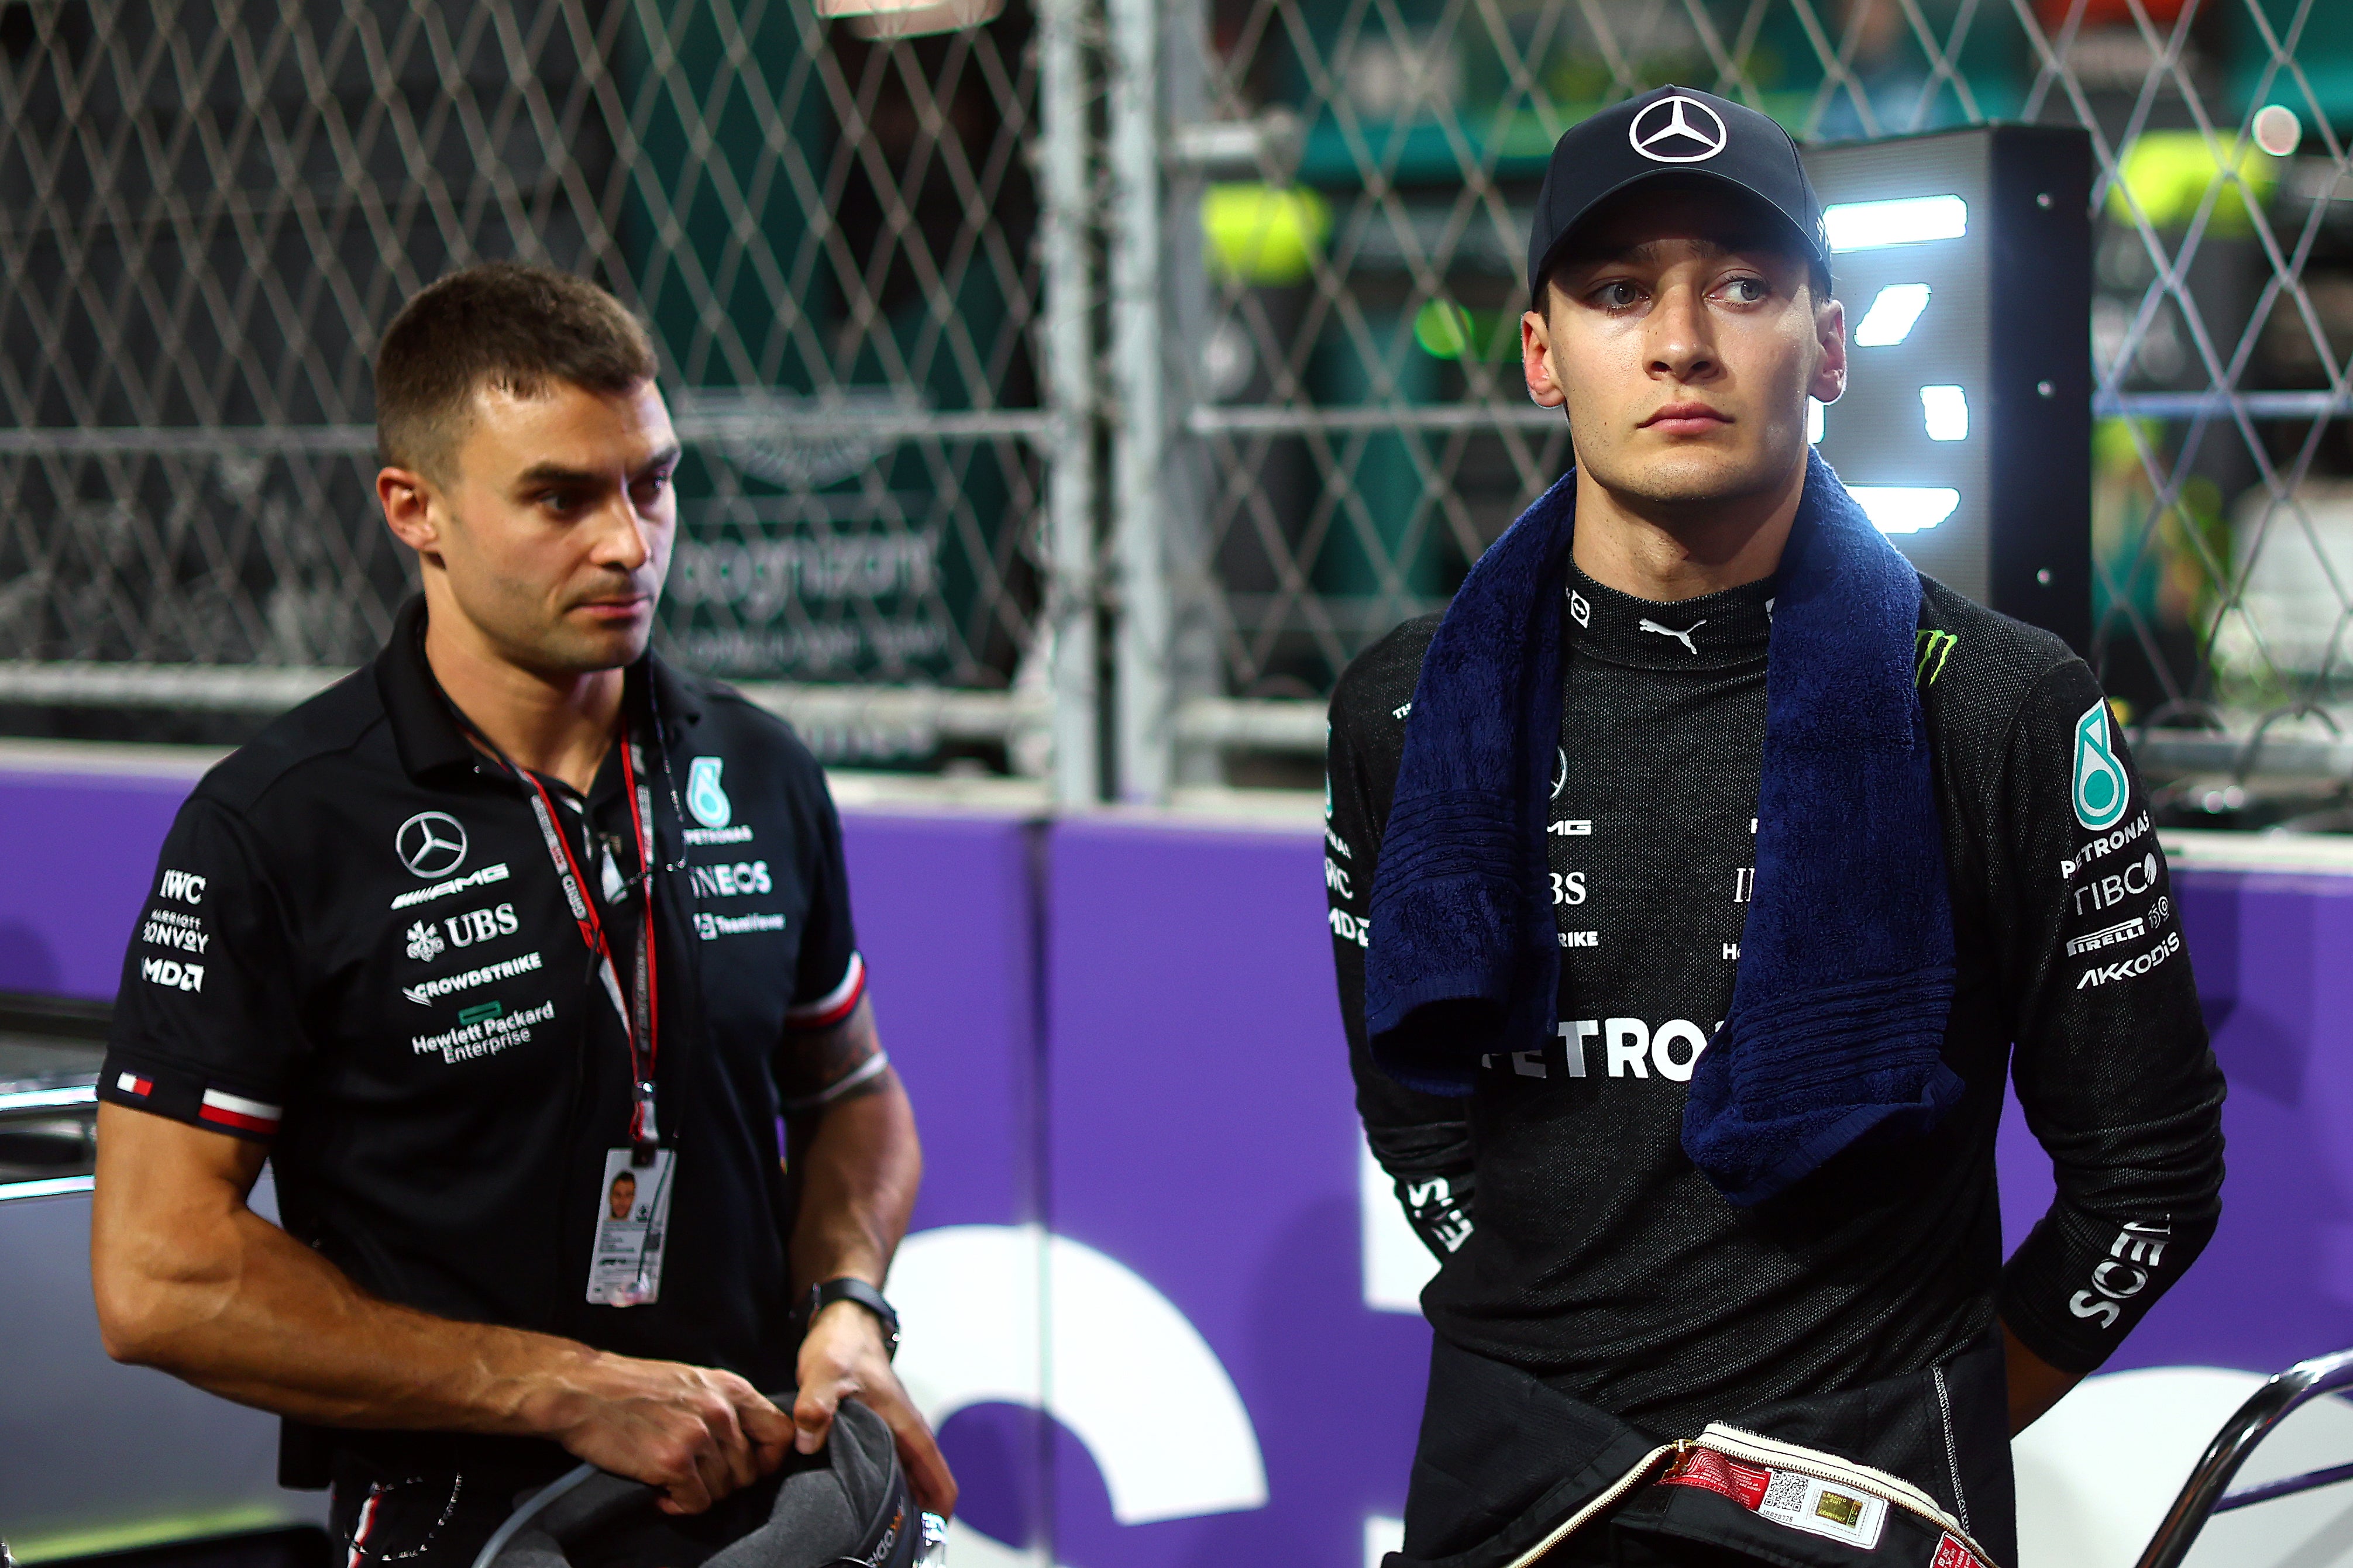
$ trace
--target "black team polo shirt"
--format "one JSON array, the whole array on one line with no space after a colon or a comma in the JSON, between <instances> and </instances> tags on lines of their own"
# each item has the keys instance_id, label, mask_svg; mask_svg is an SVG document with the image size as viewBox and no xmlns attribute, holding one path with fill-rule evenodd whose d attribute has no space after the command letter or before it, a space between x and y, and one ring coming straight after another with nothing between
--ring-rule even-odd
<instances>
[{"instance_id":1,"label":"black team polo shirt","mask_svg":"<svg viewBox=\"0 0 2353 1568\"><path fill-rule=\"evenodd\" d=\"M543 1331L617 1352L730 1369L768 1390L790 1384L796 1348L786 1248L796 1198L781 1161L779 1058L798 1030L844 1019L862 992L838 822L819 766L785 724L723 685L685 676L649 655L629 668L623 711L654 811L659 1132L678 1156L659 1300L628 1309L589 1303L586 1295L607 1152L628 1143L631 1100L628 1037L568 909L523 784L470 744L424 658L424 602L411 600L375 661L283 717L206 774L176 816L125 966L100 1094L108 1101L268 1146L285 1227L375 1296L451 1319ZM625 991L634 984L638 859L616 745L586 798L551 780L558 820L601 907ZM330 1442L385 1463L562 1463L554 1444L431 1435L335 1433Z\"/></svg>"}]
</instances>

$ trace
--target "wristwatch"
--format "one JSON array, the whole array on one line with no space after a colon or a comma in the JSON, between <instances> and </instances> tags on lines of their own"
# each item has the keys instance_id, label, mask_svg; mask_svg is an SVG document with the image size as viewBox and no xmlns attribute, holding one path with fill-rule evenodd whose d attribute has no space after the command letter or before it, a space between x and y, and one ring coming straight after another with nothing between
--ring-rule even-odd
<instances>
[{"instance_id":1,"label":"wristwatch","mask_svg":"<svg viewBox=\"0 0 2353 1568\"><path fill-rule=\"evenodd\" d=\"M899 1317L881 1293L864 1280L852 1277L842 1277L814 1284L799 1308L792 1315L797 1332L804 1337L816 1316L826 1308L840 1300L852 1300L873 1315L882 1327L887 1354L894 1360L901 1338Z\"/></svg>"}]
</instances>

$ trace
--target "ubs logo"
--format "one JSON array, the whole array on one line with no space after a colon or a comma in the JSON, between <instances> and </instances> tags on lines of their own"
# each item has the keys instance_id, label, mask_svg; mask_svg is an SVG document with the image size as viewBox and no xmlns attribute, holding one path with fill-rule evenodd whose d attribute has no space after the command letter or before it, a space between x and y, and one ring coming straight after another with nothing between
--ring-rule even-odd
<instances>
[{"instance_id":1,"label":"ubs logo","mask_svg":"<svg viewBox=\"0 0 2353 1568\"><path fill-rule=\"evenodd\" d=\"M468 853L468 838L464 828L454 817L443 812L431 811L416 814L402 824L396 834L396 850L406 868L419 878L433 879L448 876L462 864Z\"/></svg>"},{"instance_id":2,"label":"ubs logo","mask_svg":"<svg viewBox=\"0 0 2353 1568\"><path fill-rule=\"evenodd\" d=\"M1647 106L1634 119L1629 129L1630 144L1639 154L1652 161L1669 163L1693 163L1706 161L1724 152L1729 134L1720 116L1709 106L1694 98L1676 93Z\"/></svg>"}]
</instances>

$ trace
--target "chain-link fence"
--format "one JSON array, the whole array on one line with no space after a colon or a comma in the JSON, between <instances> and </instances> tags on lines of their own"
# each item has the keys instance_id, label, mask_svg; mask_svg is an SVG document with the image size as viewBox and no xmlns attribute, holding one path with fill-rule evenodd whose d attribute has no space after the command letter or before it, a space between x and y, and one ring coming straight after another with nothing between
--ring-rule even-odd
<instances>
[{"instance_id":1,"label":"chain-link fence","mask_svg":"<svg viewBox=\"0 0 2353 1568\"><path fill-rule=\"evenodd\" d=\"M0 648L16 693L52 700L276 700L289 670L348 668L377 646L413 574L373 512L372 346L406 294L457 264L507 256L554 263L613 287L653 325L688 458L662 635L676 658L731 678L1008 689L1029 644L1040 601L1038 200L1032 24L1017 6L985 26L903 41L817 16L807 0L428 0L32 1L0 15ZM836 755L921 748L898 724L831 726Z\"/></svg>"},{"instance_id":2,"label":"chain-link fence","mask_svg":"<svg viewBox=\"0 0 2353 1568\"><path fill-rule=\"evenodd\" d=\"M2191 770L2353 773L2334 730L2353 612L2353 467L2343 357L2353 339L2353 7L2325 0L947 0L911 13L820 16L891 0L313 0L302 6L19 1L0 14L0 699L254 700L365 657L404 587L404 564L371 514L366 351L405 293L461 259L540 257L606 280L654 324L691 458L663 637L679 658L768 689L838 758L956 752L1139 799L1320 742L1320 699L1348 658L1396 621L1440 605L1476 553L1569 458L1564 424L1525 401L1515 358L1520 262L1536 181L1558 132L1595 108L1670 80L1745 100L1817 142L2010 120L2085 127L2095 153L2094 659L2135 721L2175 727L2143 750ZM2260 151L2251 127L2266 105L2293 111L2291 153ZM2198 798L2236 811L2228 777Z\"/></svg>"}]
</instances>

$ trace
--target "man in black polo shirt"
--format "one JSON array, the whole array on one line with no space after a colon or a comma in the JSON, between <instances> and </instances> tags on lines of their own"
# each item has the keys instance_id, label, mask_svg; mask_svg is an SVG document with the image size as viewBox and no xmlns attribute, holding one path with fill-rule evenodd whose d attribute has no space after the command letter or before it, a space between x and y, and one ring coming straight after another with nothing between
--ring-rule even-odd
<instances>
[{"instance_id":1,"label":"man in black polo shirt","mask_svg":"<svg viewBox=\"0 0 2353 1568\"><path fill-rule=\"evenodd\" d=\"M1523 346L1531 395L1568 413L1578 466L1488 552L1448 612L1401 626L1349 667L1331 704L1327 885L1344 1016L1368 1139L1440 1268L1421 1300L1437 1334L1398 1567L1870 1562L1920 1568L2015 1563L2008 1438L2103 1362L2211 1236L2219 1208L2221 1090L2145 800L2091 671L2058 642L1912 573L1807 449L1806 398L1841 395L1846 352L1818 205L1788 138L1767 118L1708 94L1669 88L1600 113L1561 138L1538 201ZM2007 1075L2057 1169L2057 1200L2004 1266L1992 1157Z\"/></svg>"},{"instance_id":2,"label":"man in black polo shirt","mask_svg":"<svg viewBox=\"0 0 2353 1568\"><path fill-rule=\"evenodd\" d=\"M457 273L418 294L387 331L376 366L383 511L424 578L375 662L279 721L206 776L174 822L124 975L103 1083L92 1263L109 1352L286 1417L289 1479L334 1487L334 1522L350 1563L467 1563L522 1489L584 1458L663 1489L662 1517L614 1545L613 1563L691 1563L765 1516L765 1478L812 1460L841 1397L865 1400L893 1426L919 1501L945 1512L955 1482L890 1369L897 1326L879 1291L914 1197L921 1161L908 1102L878 1043L853 931L838 823L818 766L786 727L726 688L675 671L646 650L674 534L678 450L643 329L601 289L550 271L496 265ZM246 1206L264 1159L273 1163L284 1230ZM798 1389L785 1411L761 1390Z\"/></svg>"}]
</instances>

